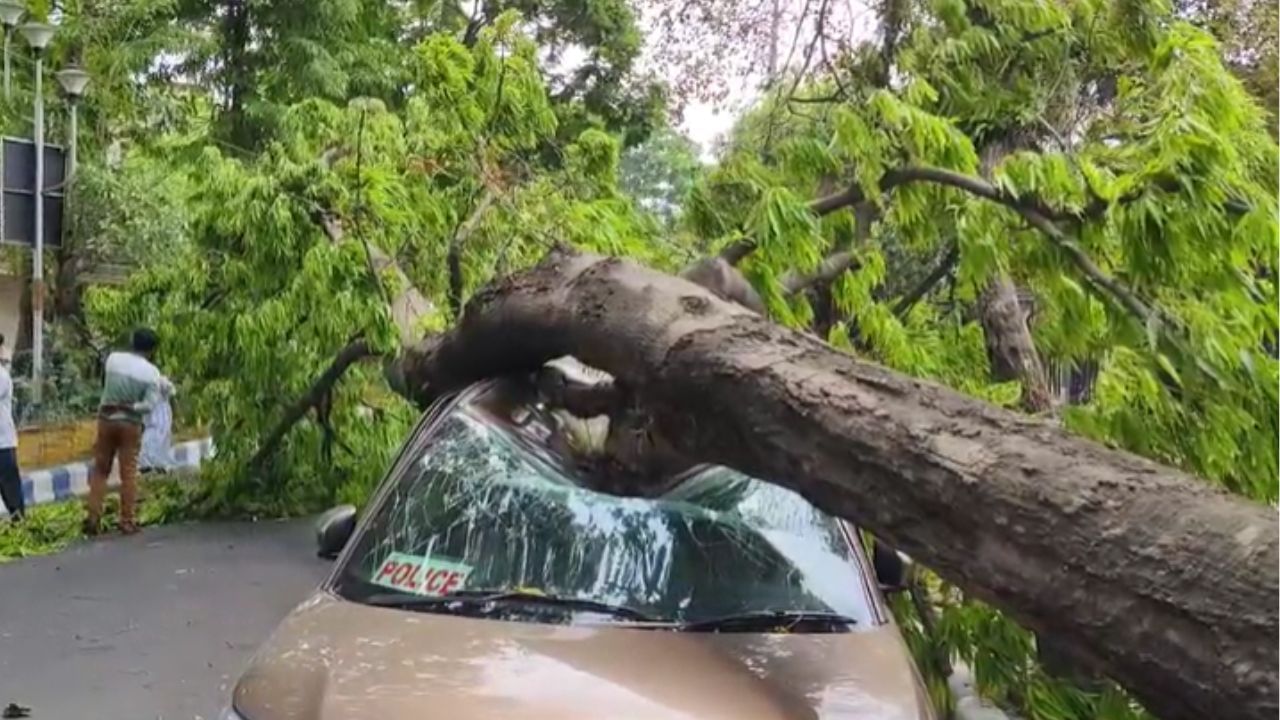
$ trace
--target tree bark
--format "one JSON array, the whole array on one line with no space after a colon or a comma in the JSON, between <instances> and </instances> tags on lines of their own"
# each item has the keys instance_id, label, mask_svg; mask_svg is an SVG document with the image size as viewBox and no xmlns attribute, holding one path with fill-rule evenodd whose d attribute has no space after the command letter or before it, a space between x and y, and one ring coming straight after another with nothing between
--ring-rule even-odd
<instances>
[{"instance_id":1,"label":"tree bark","mask_svg":"<svg viewBox=\"0 0 1280 720\"><path fill-rule=\"evenodd\" d=\"M373 281L382 284L382 274L390 275L397 289L396 293L388 298L389 308L402 345L408 346L414 342L420 334L419 325L423 318L434 311L434 305L414 284L393 257L367 241L363 241L365 249L368 254ZM333 244L345 240L345 232L340 219L319 209L314 215L313 219Z\"/></svg>"},{"instance_id":2,"label":"tree bark","mask_svg":"<svg viewBox=\"0 0 1280 720\"><path fill-rule=\"evenodd\" d=\"M985 344L993 378L998 381L1019 380L1022 386L1021 407L1029 413L1046 412L1053 408L1052 398L1044 368L1028 327L1027 316L1020 303L1015 285L1006 275L1000 275L992 279L980 296L978 303L979 319L984 331Z\"/></svg>"},{"instance_id":3,"label":"tree bark","mask_svg":"<svg viewBox=\"0 0 1280 720\"><path fill-rule=\"evenodd\" d=\"M980 295L978 301L979 320L984 332L985 344L993 378L998 381L1019 380L1022 392L1020 402L1022 409L1030 413L1043 413L1052 409L1053 404L1044 367L1030 331L1027 314L1021 306L1016 287L1007 274L999 273L993 277ZM981 152L981 175L989 180L999 160L1023 146L1026 139L1005 136L990 143Z\"/></svg>"},{"instance_id":4,"label":"tree bark","mask_svg":"<svg viewBox=\"0 0 1280 720\"><path fill-rule=\"evenodd\" d=\"M448 298L450 309L456 318L462 311L465 280L462 267L462 250L474 230L495 199L493 192L486 189L474 206L469 216L458 223L449 244L446 261L449 284Z\"/></svg>"},{"instance_id":5,"label":"tree bark","mask_svg":"<svg viewBox=\"0 0 1280 720\"><path fill-rule=\"evenodd\" d=\"M19 317L17 337L13 339L13 353L32 353L34 332L33 323L33 301L31 283L32 274L29 257L24 257L22 269L18 272L22 288L19 301Z\"/></svg>"},{"instance_id":6,"label":"tree bark","mask_svg":"<svg viewBox=\"0 0 1280 720\"><path fill-rule=\"evenodd\" d=\"M455 329L424 341L400 358L401 372L420 404L485 377L534 370L547 360L569 354L608 373L652 414L653 426L689 458L722 464L796 490L826 511L854 522L922 562L965 591L1000 608L1038 634L1052 638L1126 687L1156 715L1171 720L1212 718L1270 720L1277 715L1277 594L1280 558L1275 511L1214 489L1204 481L924 381L913 380L839 352L815 338L780 327L689 283L621 260L555 251L539 265L476 294Z\"/></svg>"},{"instance_id":7,"label":"tree bark","mask_svg":"<svg viewBox=\"0 0 1280 720\"><path fill-rule=\"evenodd\" d=\"M60 250L53 290L53 315L60 320L70 318L78 323L82 321L83 295L83 286L79 279L84 262L70 251L64 252Z\"/></svg>"}]
</instances>

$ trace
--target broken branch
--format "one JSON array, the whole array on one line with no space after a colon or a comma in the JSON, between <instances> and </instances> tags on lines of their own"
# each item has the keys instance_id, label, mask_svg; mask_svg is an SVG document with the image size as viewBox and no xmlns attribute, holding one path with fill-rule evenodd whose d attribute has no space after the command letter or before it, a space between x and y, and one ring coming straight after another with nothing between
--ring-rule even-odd
<instances>
[{"instance_id":1,"label":"broken branch","mask_svg":"<svg viewBox=\"0 0 1280 720\"><path fill-rule=\"evenodd\" d=\"M248 467L258 469L274 453L289 431L311 409L320 406L349 367L358 361L374 355L364 340L354 340L343 348L335 357L329 366L316 380L307 391L290 406L277 424L262 442L255 454L249 462Z\"/></svg>"},{"instance_id":2,"label":"broken branch","mask_svg":"<svg viewBox=\"0 0 1280 720\"><path fill-rule=\"evenodd\" d=\"M449 299L450 307L456 317L461 311L463 299L464 283L461 266L461 250L495 199L495 195L490 189L486 188L469 216L458 225L450 241L447 257L447 263L449 278Z\"/></svg>"},{"instance_id":3,"label":"broken branch","mask_svg":"<svg viewBox=\"0 0 1280 720\"><path fill-rule=\"evenodd\" d=\"M476 293L455 329L425 341L401 356L402 372L419 404L487 377L534 371L548 360L568 354L614 375L651 414L654 427L686 457L728 466L796 490L825 511L853 521L922 562L974 597L992 604L1118 681L1158 716L1171 720L1209 717L1257 720L1276 716L1280 545L1273 510L1212 488L1207 482L933 384L902 376L835 350L814 338L783 328L685 281L617 259L580 255L561 249L533 268Z\"/></svg>"},{"instance_id":4,"label":"broken branch","mask_svg":"<svg viewBox=\"0 0 1280 720\"><path fill-rule=\"evenodd\" d=\"M917 285L895 303L893 313L900 319L905 317L913 307L946 277L950 274L958 259L959 253L958 243L952 241L938 266Z\"/></svg>"},{"instance_id":5,"label":"broken branch","mask_svg":"<svg viewBox=\"0 0 1280 720\"><path fill-rule=\"evenodd\" d=\"M864 201L857 204L854 211L856 220L855 233L851 246L854 250L841 250L831 254L812 272L803 274L792 271L784 275L780 282L786 295L791 295L817 285L828 285L847 270L856 269L860 263L855 250L860 249L870 235L871 227L879 217L879 210L871 203Z\"/></svg>"},{"instance_id":6,"label":"broken branch","mask_svg":"<svg viewBox=\"0 0 1280 720\"><path fill-rule=\"evenodd\" d=\"M399 290L397 294L389 298L390 311L402 346L409 346L419 338L418 324L420 319L432 312L434 305L416 287L395 259L376 246L366 242L365 246L375 280L382 287L379 275L384 272L391 272ZM343 241L345 234L341 221L332 213L322 208L316 208L311 217L320 227L330 241L335 244Z\"/></svg>"},{"instance_id":7,"label":"broken branch","mask_svg":"<svg viewBox=\"0 0 1280 720\"><path fill-rule=\"evenodd\" d=\"M856 269L859 263L857 254L849 249L828 255L814 271L806 274L796 273L789 273L782 278L781 283L785 294L792 295L815 285L827 284L832 282L847 270Z\"/></svg>"}]
</instances>

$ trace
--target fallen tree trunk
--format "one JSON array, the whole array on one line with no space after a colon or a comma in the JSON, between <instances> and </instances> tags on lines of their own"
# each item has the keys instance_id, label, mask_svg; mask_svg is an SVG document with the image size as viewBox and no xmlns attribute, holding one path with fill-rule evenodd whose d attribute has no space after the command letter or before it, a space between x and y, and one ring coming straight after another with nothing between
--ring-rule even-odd
<instances>
[{"instance_id":1,"label":"fallen tree trunk","mask_svg":"<svg viewBox=\"0 0 1280 720\"><path fill-rule=\"evenodd\" d=\"M456 328L423 342L402 356L400 371L420 403L481 378L533 369L565 353L608 372L651 413L658 429L689 457L730 466L796 490L830 513L852 520L916 558L972 595L993 604L1119 682L1162 718L1275 718L1277 711L1277 532L1275 511L1218 491L1197 478L1088 441L1047 424L853 358L809 336L789 331L687 282L622 261L555 251L541 265L476 294Z\"/></svg>"}]
</instances>

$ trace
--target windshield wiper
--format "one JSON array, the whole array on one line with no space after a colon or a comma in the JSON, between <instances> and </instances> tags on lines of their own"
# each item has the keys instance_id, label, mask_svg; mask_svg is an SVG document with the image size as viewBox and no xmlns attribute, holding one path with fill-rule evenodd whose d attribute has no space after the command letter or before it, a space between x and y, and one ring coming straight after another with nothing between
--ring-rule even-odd
<instances>
[{"instance_id":1,"label":"windshield wiper","mask_svg":"<svg viewBox=\"0 0 1280 720\"><path fill-rule=\"evenodd\" d=\"M779 628L788 629L797 625L818 623L834 629L839 627L841 631L857 623L855 619L837 613L814 611L793 611L779 610L743 613L683 623L678 626L678 630L688 632L751 631L759 632Z\"/></svg>"},{"instance_id":2,"label":"windshield wiper","mask_svg":"<svg viewBox=\"0 0 1280 720\"><path fill-rule=\"evenodd\" d=\"M586 599L555 596L529 590L491 589L469 589L438 596L412 595L389 593L371 595L361 601L372 606L408 609L455 604L462 604L473 607L494 603L516 603L532 605L545 605L598 613L644 622L659 622L659 620L640 611L624 606Z\"/></svg>"}]
</instances>

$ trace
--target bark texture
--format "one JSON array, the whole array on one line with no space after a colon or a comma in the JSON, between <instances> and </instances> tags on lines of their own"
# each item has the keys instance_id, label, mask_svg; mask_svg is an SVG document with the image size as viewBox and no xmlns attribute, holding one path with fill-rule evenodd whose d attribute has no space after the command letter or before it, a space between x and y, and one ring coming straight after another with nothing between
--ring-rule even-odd
<instances>
[{"instance_id":1,"label":"bark texture","mask_svg":"<svg viewBox=\"0 0 1280 720\"><path fill-rule=\"evenodd\" d=\"M688 457L729 466L797 490L829 513L853 520L977 597L1003 609L1038 634L1052 638L1126 687L1156 715L1171 720L1212 718L1270 720L1277 715L1278 545L1275 511L1223 493L1194 477L1080 438L1038 420L1005 411L933 384L908 378L839 352L815 338L785 329L685 281L620 260L555 251L538 266L476 294L456 329L418 344L401 358L400 374L422 404L481 378L536 369L547 360L568 354L614 375L618 385L650 411L657 429Z\"/></svg>"},{"instance_id":2,"label":"bark texture","mask_svg":"<svg viewBox=\"0 0 1280 720\"><path fill-rule=\"evenodd\" d=\"M1043 364L1031 334L1027 315L1019 299L1017 288L1008 275L999 272L991 280L979 297L978 310L993 378L998 381L1019 380L1022 390L1021 407L1029 413L1042 413L1051 410L1053 405ZM988 180L1001 159L1030 143L1027 137L1005 137L988 144L981 152L981 174Z\"/></svg>"},{"instance_id":3,"label":"bark texture","mask_svg":"<svg viewBox=\"0 0 1280 720\"><path fill-rule=\"evenodd\" d=\"M1029 413L1040 413L1052 409L1052 397L1044 368L1029 329L1027 315L1019 300L1016 286L1006 275L999 275L990 282L979 297L978 309L992 375L998 381L1019 380L1022 387L1021 406Z\"/></svg>"}]
</instances>

